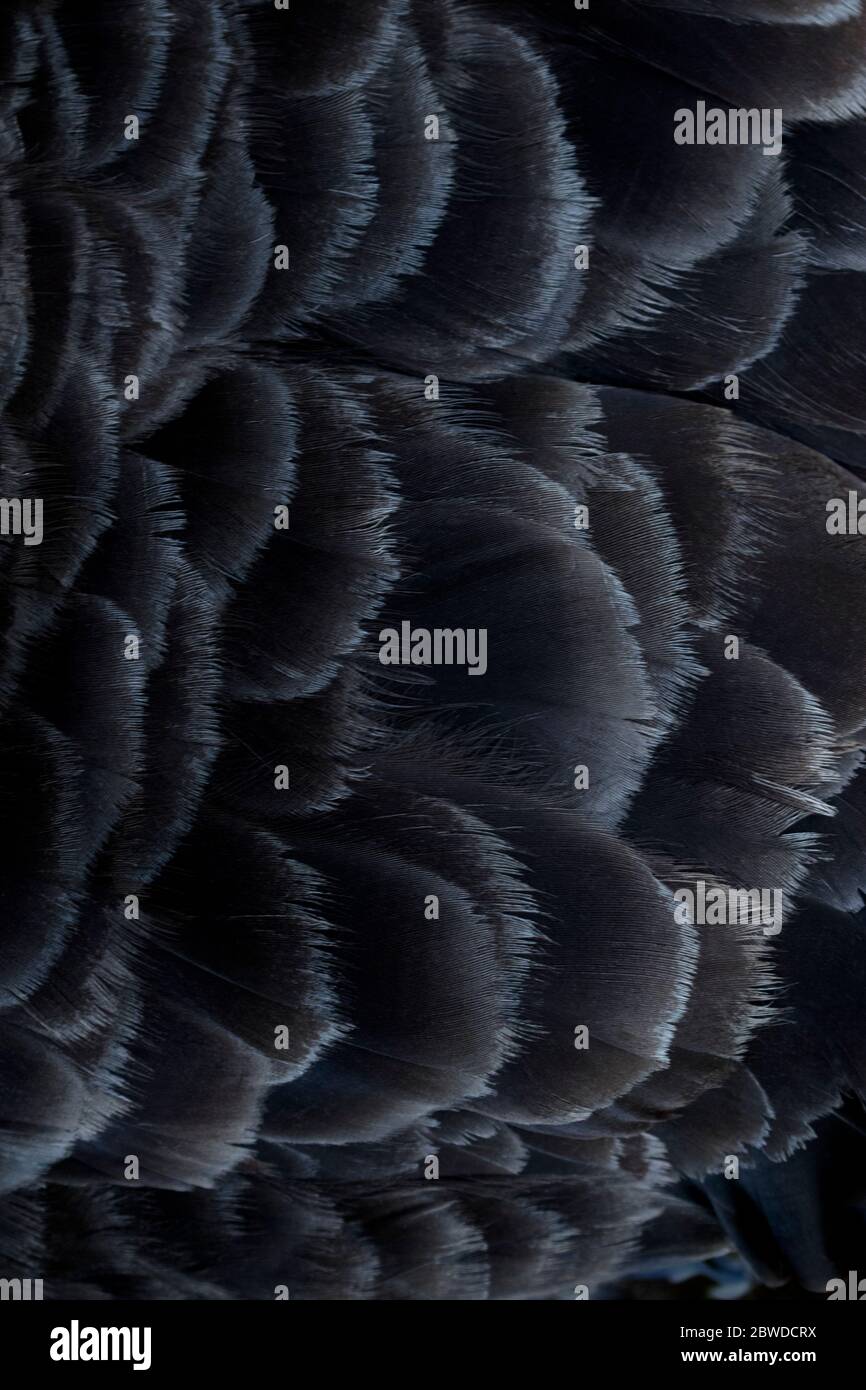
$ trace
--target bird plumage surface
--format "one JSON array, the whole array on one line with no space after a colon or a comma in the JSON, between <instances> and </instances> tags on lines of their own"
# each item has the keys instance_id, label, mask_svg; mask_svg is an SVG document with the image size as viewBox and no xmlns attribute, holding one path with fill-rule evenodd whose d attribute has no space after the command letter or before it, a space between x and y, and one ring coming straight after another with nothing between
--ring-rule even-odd
<instances>
[{"instance_id":1,"label":"bird plumage surface","mask_svg":"<svg viewBox=\"0 0 866 1390\"><path fill-rule=\"evenodd\" d=\"M43 499L41 543L3 536L0 665L0 1274L43 1277L51 1298L302 1299L560 1299L631 1296L636 1286L689 1278L817 1291L864 1259L866 1004L866 537L828 529L830 499L866 499L866 6L858 0L591 0L588 9L518 0L290 0L9 0L0 17L0 455L4 496ZM674 113L697 103L783 112L784 146L675 143ZM677 905L698 884L784 894L782 928L686 921ZM485 632L485 666L382 663L381 633Z\"/></svg>"}]
</instances>

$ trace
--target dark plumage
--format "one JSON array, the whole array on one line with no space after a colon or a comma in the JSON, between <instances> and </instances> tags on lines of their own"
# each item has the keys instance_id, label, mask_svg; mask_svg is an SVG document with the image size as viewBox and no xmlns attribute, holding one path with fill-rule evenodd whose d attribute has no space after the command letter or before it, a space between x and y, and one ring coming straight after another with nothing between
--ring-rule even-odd
<instances>
[{"instance_id":1,"label":"dark plumage","mask_svg":"<svg viewBox=\"0 0 866 1390\"><path fill-rule=\"evenodd\" d=\"M0 537L0 1192L0 1275L45 1278L46 1297L268 1299L283 1285L298 1299L557 1299L629 1296L634 1282L711 1274L816 1291L863 1259L866 948L863 937L866 539L828 532L826 502L864 492L866 4L851 0L594 0L585 13L554 0L386 0L277 8L267 0L10 0L0 19L0 464L4 497L44 499L44 537ZM697 101L784 112L784 147L676 144L673 114ZM676 904L696 884L784 893L782 930L686 921ZM382 664L381 632L484 631L486 666Z\"/></svg>"}]
</instances>

